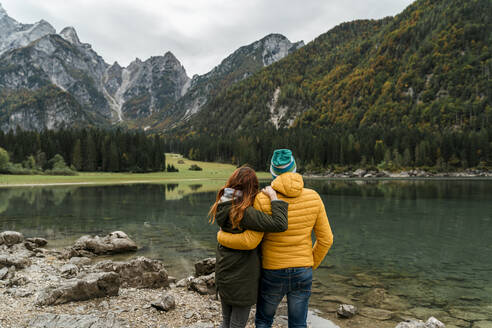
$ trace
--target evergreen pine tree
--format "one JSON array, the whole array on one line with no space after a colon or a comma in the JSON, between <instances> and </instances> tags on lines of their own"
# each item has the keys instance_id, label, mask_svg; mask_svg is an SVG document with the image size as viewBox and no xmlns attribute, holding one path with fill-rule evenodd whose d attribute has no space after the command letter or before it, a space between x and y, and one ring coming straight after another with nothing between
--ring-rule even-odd
<instances>
[{"instance_id":1,"label":"evergreen pine tree","mask_svg":"<svg viewBox=\"0 0 492 328\"><path fill-rule=\"evenodd\" d=\"M74 146L72 154L72 164L75 168L76 170L80 171L82 168L83 161L82 160L82 156L81 143L80 139L77 139Z\"/></svg>"}]
</instances>

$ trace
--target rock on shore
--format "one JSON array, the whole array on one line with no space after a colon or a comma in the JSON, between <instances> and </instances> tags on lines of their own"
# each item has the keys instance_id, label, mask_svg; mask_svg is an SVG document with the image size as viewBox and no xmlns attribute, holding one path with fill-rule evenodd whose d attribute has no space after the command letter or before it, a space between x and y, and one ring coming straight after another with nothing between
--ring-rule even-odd
<instances>
[{"instance_id":1,"label":"rock on shore","mask_svg":"<svg viewBox=\"0 0 492 328\"><path fill-rule=\"evenodd\" d=\"M169 287L168 274L163 265L160 261L152 260L143 257L139 257L127 262L114 262L110 260L98 263L95 267L97 270L101 270L107 272L114 272L118 274L121 280L122 287L150 288Z\"/></svg>"},{"instance_id":2,"label":"rock on shore","mask_svg":"<svg viewBox=\"0 0 492 328\"><path fill-rule=\"evenodd\" d=\"M210 258L197 262L195 266L195 275L181 280L175 284L176 279L169 277L163 262L140 257L123 262L107 260L96 263L98 259L92 248L83 249L92 259L85 257L66 256L68 251L41 248L46 244L39 239L10 238L7 246L4 236L20 236L10 232L1 234L4 242L0 247L0 282L0 327L5 328L27 327L32 328L55 328L68 327L72 328L99 327L117 328L124 327L138 328L157 327L217 327L221 320L220 303L215 294L215 259ZM343 319L351 327L367 327L374 313L369 311L367 307L362 307L351 319ZM286 327L285 319L287 304L283 301L279 307L274 328ZM313 323L313 327L336 327L326 320L320 324ZM375 326L390 328L389 321L376 321ZM370 294L372 298L387 298L385 293L375 292ZM253 308L247 328L254 327L254 310ZM326 302L335 301L344 303L351 299L327 298ZM119 233L108 238L126 239L126 234ZM361 275L357 279L364 282L365 287L369 285L365 276ZM386 311L392 319L396 313ZM443 328L439 326L427 326L424 328Z\"/></svg>"},{"instance_id":3,"label":"rock on shore","mask_svg":"<svg viewBox=\"0 0 492 328\"><path fill-rule=\"evenodd\" d=\"M216 258L206 258L195 263L195 274L198 278L198 276L208 275L214 272L215 272Z\"/></svg>"},{"instance_id":4,"label":"rock on shore","mask_svg":"<svg viewBox=\"0 0 492 328\"><path fill-rule=\"evenodd\" d=\"M21 243L24 241L24 237L21 233L13 231L5 231L1 233L0 234L0 245L6 244L7 246L11 246L15 244Z\"/></svg>"},{"instance_id":5,"label":"rock on shore","mask_svg":"<svg viewBox=\"0 0 492 328\"><path fill-rule=\"evenodd\" d=\"M137 244L122 231L115 231L103 237L86 235L79 238L70 250L71 251L69 257L73 257L80 253L84 255L88 252L96 255L121 253L135 251L138 249Z\"/></svg>"},{"instance_id":6,"label":"rock on shore","mask_svg":"<svg viewBox=\"0 0 492 328\"><path fill-rule=\"evenodd\" d=\"M51 314L47 313L45 314L40 314L36 316L29 322L28 326L31 328L65 328L69 327L106 328L119 328L128 327L124 321L117 318L115 314L111 313L105 316L101 317L94 315L79 315L57 314Z\"/></svg>"},{"instance_id":7,"label":"rock on shore","mask_svg":"<svg viewBox=\"0 0 492 328\"><path fill-rule=\"evenodd\" d=\"M5 328L27 327L32 328L60 328L64 327L79 328L112 328L129 327L133 328L162 327L214 327L220 323L220 303L213 294L215 288L214 273L203 276L193 277L183 288L175 287L175 278L170 278L162 262L141 257L123 262L107 260L96 263L98 254L116 253L136 250L136 244L123 232L112 233L105 237L86 237L79 239L76 245L65 250L45 249L46 241L41 238L25 238L18 232L3 232L0 248L0 327ZM203 263L210 263L216 259L207 259ZM252 323L247 327L253 327Z\"/></svg>"},{"instance_id":8,"label":"rock on shore","mask_svg":"<svg viewBox=\"0 0 492 328\"><path fill-rule=\"evenodd\" d=\"M49 286L43 289L38 295L36 301L36 305L50 305L61 304L76 301L80 301L109 296L114 296L118 295L120 284L120 277L117 273L111 272L104 272L102 273L92 273L77 279L70 280L57 286Z\"/></svg>"}]
</instances>

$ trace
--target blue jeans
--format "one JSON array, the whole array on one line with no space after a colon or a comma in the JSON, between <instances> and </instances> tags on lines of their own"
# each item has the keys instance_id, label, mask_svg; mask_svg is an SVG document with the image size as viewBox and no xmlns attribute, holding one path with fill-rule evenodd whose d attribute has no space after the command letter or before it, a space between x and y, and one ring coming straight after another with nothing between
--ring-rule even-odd
<instances>
[{"instance_id":1,"label":"blue jeans","mask_svg":"<svg viewBox=\"0 0 492 328\"><path fill-rule=\"evenodd\" d=\"M312 267L303 267L301 268L291 268L276 270L270 270L262 269L260 285L260 290L258 298L256 316L255 320L256 328L269 328L272 326L274 317L276 310L284 295L287 295L288 311L288 328L296 328L307 327L306 322L307 318L309 298L311 294L312 278Z\"/></svg>"}]
</instances>

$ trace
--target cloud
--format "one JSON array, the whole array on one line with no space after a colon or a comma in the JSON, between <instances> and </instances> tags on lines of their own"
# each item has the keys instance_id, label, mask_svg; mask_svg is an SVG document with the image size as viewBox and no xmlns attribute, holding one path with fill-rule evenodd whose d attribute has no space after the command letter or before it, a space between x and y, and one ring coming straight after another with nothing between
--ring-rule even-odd
<instances>
[{"instance_id":1,"label":"cloud","mask_svg":"<svg viewBox=\"0 0 492 328\"><path fill-rule=\"evenodd\" d=\"M154 55L161 55L168 51L172 51L185 67L189 75L206 73L237 48L255 41L271 33L282 33L292 41L304 40L306 43L340 23L356 19L377 18L398 14L413 1L407 0L260 0L239 1L235 0L146 0L140 1L118 0L0 0L10 16L23 23L30 23L44 19L48 21L59 31L66 26L74 26L82 42L90 43L97 52L109 63L117 61L124 67L137 57L143 60Z\"/></svg>"}]
</instances>

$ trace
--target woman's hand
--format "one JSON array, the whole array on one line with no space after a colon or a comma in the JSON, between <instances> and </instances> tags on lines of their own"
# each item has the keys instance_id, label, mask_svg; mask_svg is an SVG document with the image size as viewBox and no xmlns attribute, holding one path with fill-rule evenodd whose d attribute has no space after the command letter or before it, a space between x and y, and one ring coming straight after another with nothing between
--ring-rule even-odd
<instances>
[{"instance_id":1,"label":"woman's hand","mask_svg":"<svg viewBox=\"0 0 492 328\"><path fill-rule=\"evenodd\" d=\"M278 200L277 194L275 190L270 186L267 186L261 190L261 192L270 197L271 201L276 200Z\"/></svg>"}]
</instances>

